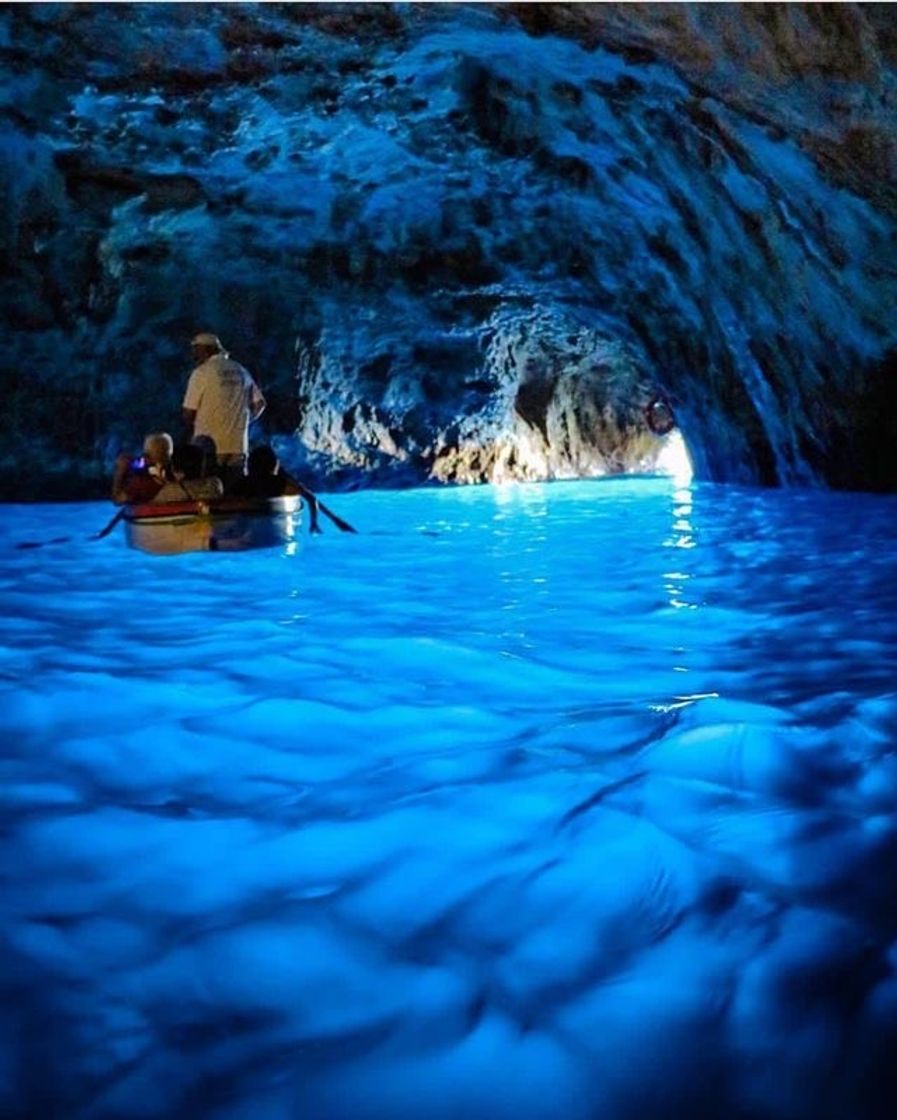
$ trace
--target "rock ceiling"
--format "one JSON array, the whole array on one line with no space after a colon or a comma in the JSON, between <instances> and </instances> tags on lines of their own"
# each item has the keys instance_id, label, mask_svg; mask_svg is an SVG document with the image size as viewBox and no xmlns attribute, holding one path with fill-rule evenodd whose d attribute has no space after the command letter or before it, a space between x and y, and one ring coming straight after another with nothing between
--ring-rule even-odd
<instances>
[{"instance_id":1,"label":"rock ceiling","mask_svg":"<svg viewBox=\"0 0 897 1120\"><path fill-rule=\"evenodd\" d=\"M652 400L672 409L701 477L741 482L893 490L897 485L895 30L887 5L301 5L25 5L1 10L4 276L2 280L4 409L0 478L22 487L23 461L44 492L93 492L120 446L133 445L146 429L174 425L187 372L186 341L196 329L214 329L263 384L271 404L259 437L273 439L286 460L335 485L564 477L651 468L664 441L646 423Z\"/></svg>"}]
</instances>

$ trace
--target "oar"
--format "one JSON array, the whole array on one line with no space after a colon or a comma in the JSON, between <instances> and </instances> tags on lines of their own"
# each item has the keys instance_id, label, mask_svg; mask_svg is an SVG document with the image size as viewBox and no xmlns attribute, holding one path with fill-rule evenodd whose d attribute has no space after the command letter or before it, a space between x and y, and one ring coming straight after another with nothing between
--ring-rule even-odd
<instances>
[{"instance_id":1,"label":"oar","mask_svg":"<svg viewBox=\"0 0 897 1120\"><path fill-rule=\"evenodd\" d=\"M119 522L123 518L127 508L123 506L113 517L104 528L99 531L88 538L90 540L98 540L106 537Z\"/></svg>"},{"instance_id":2,"label":"oar","mask_svg":"<svg viewBox=\"0 0 897 1120\"><path fill-rule=\"evenodd\" d=\"M318 498L317 501L318 507L334 524L339 529L344 532L357 533L357 530L347 522L336 515Z\"/></svg>"},{"instance_id":3,"label":"oar","mask_svg":"<svg viewBox=\"0 0 897 1120\"><path fill-rule=\"evenodd\" d=\"M32 549L50 545L69 543L77 538L71 536L54 538L49 540L22 542L17 545L17 549ZM86 538L88 540L98 540L107 536L124 516L126 508L122 507L113 517L104 528Z\"/></svg>"},{"instance_id":4,"label":"oar","mask_svg":"<svg viewBox=\"0 0 897 1120\"><path fill-rule=\"evenodd\" d=\"M321 502L320 498L301 483L294 479L290 480L295 486L301 496L305 498L310 506L313 502L320 511L324 513L333 523L339 529L344 532L357 533L357 530L344 520L335 514L326 506Z\"/></svg>"}]
</instances>

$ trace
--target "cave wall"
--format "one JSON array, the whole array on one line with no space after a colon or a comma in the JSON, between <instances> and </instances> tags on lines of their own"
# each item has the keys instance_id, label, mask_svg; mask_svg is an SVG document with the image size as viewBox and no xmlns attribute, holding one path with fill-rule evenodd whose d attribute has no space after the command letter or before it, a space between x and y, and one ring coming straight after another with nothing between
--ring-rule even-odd
<instances>
[{"instance_id":1,"label":"cave wall","mask_svg":"<svg viewBox=\"0 0 897 1120\"><path fill-rule=\"evenodd\" d=\"M645 408L660 394L670 404L701 477L755 483L893 490L897 484L895 270L895 34L885 5L156 5L24 4L0 9L3 278L1 485L4 497L101 493L114 454L154 427L176 428L192 333L213 329L258 378L271 402L256 437L273 440L284 459L323 486L567 477L652 468L664 443L647 426Z\"/></svg>"}]
</instances>

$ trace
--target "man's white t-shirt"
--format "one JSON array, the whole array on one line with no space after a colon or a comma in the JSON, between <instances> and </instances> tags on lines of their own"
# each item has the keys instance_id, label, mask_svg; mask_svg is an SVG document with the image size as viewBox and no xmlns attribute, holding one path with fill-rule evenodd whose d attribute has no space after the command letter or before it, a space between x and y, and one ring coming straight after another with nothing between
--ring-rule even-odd
<instances>
[{"instance_id":1,"label":"man's white t-shirt","mask_svg":"<svg viewBox=\"0 0 897 1120\"><path fill-rule=\"evenodd\" d=\"M264 397L248 372L237 362L222 354L216 354L194 369L189 378L183 403L185 409L195 411L194 436L208 436L214 439L218 455L245 455L248 448L248 425L251 418L259 414L265 405Z\"/></svg>"}]
</instances>

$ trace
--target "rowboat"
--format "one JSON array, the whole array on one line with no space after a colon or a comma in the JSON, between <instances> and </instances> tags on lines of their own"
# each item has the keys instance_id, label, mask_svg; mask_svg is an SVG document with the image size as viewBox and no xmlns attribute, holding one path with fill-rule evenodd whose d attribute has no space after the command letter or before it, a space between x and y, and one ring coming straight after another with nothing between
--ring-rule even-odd
<instances>
[{"instance_id":1,"label":"rowboat","mask_svg":"<svg viewBox=\"0 0 897 1120\"><path fill-rule=\"evenodd\" d=\"M129 547L157 555L168 555L201 551L235 551L282 546L293 541L299 531L301 500L298 495L264 499L223 498L209 501L133 504L126 506L123 513L126 541Z\"/></svg>"}]
</instances>

